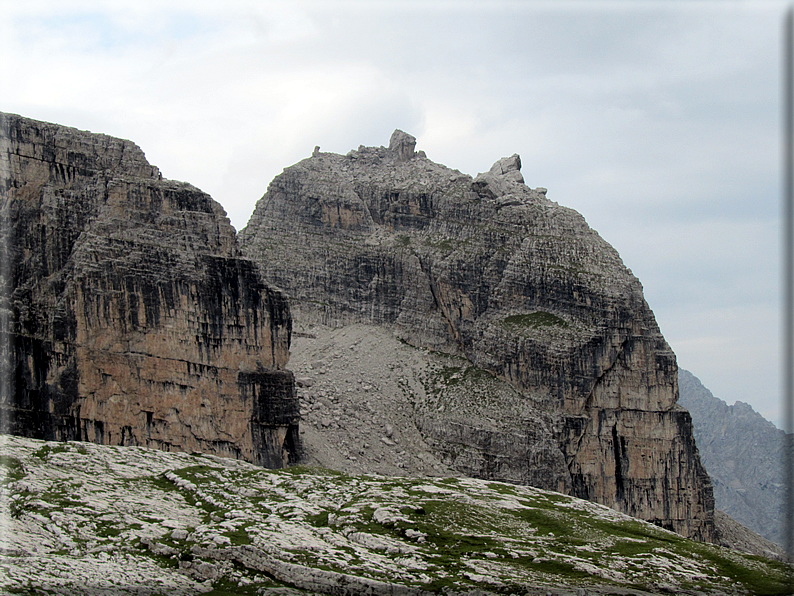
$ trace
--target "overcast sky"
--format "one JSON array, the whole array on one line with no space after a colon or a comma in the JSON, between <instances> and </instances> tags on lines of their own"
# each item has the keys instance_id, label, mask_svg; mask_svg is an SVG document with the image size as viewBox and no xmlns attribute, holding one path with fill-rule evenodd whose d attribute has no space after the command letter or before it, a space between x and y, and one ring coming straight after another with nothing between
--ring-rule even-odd
<instances>
[{"instance_id":1,"label":"overcast sky","mask_svg":"<svg viewBox=\"0 0 794 596\"><path fill-rule=\"evenodd\" d=\"M310 155L314 146L342 154L361 145L386 146L395 127L411 133L430 159L475 176L501 157L520 153L527 185L548 187L548 198L577 210L613 246L644 285L645 296L682 367L691 371L718 397L730 403L743 400L781 427L781 94L783 16L788 4L780 1L648 2L461 2L383 2L152 1L0 0L0 110L133 140L167 178L190 181L222 203L236 229L242 229L271 179L286 167Z\"/></svg>"}]
</instances>

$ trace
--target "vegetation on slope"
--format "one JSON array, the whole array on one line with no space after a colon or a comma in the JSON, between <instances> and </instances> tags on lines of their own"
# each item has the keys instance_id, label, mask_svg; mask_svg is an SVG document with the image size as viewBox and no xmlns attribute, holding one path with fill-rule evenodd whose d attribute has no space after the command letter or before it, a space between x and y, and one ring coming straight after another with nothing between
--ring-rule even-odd
<instances>
[{"instance_id":1,"label":"vegetation on slope","mask_svg":"<svg viewBox=\"0 0 794 596\"><path fill-rule=\"evenodd\" d=\"M10 593L41 593L61 587L73 594L96 594L112 588L119 593L168 593L253 594L278 588L283 593L315 592L388 594L400 586L408 593L462 593L477 589L499 594L562 593L580 588L599 591L746 594L785 594L785 569L780 563L693 541L596 504L537 489L465 478L428 479L349 475L308 467L274 471L216 457L74 443L57 444L3 436L2 502L11 504L10 532L3 535L3 588Z\"/></svg>"}]
</instances>

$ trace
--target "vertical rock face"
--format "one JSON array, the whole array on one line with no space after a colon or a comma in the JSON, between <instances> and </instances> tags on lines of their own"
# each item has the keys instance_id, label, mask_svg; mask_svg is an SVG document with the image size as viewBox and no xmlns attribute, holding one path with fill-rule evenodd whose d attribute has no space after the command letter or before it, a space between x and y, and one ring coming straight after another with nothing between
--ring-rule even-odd
<instances>
[{"instance_id":1,"label":"vertical rock face","mask_svg":"<svg viewBox=\"0 0 794 596\"><path fill-rule=\"evenodd\" d=\"M494 479L520 480L594 500L698 539L713 539L713 502L711 485L695 447L689 414L677 404L677 363L644 299L639 281L626 269L616 251L598 236L578 213L547 200L545 189L525 186L518 155L499 160L489 171L472 178L426 159L408 134L396 130L388 148L361 148L344 156L318 152L275 177L240 237L244 252L262 266L266 278L287 291L298 316L334 326L357 321L387 325L413 345L466 356L472 363L509 381L524 396L521 413L511 404L512 422L463 429L452 413L416 409L417 425L445 456L463 470ZM498 445L516 445L520 442L545 441L542 445L503 450Z\"/></svg>"},{"instance_id":2,"label":"vertical rock face","mask_svg":"<svg viewBox=\"0 0 794 596\"><path fill-rule=\"evenodd\" d=\"M298 409L291 373L286 370L292 322L285 295L263 283L255 265L240 256L234 231L218 202L189 184L164 180L134 143L0 113L0 202L4 253L2 275L3 364L10 382L3 388L0 407L11 432L46 439L77 439L117 445L141 445L170 450L194 450L244 459L272 467L281 466L297 454Z\"/></svg>"}]
</instances>

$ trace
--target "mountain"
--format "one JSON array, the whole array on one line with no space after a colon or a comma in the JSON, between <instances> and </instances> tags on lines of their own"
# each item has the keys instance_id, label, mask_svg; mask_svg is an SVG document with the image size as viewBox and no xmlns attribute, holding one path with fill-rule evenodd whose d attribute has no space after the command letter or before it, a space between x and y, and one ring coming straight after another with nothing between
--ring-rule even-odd
<instances>
[{"instance_id":1,"label":"mountain","mask_svg":"<svg viewBox=\"0 0 794 596\"><path fill-rule=\"evenodd\" d=\"M297 325L321 324L330 327L358 324L382 326L410 345L458 359L435 365L435 375L426 386L403 384L407 402L403 413L433 456L453 469L482 478L517 482L586 498L701 540L714 539L712 485L699 459L688 412L677 404L677 363L644 299L641 284L623 264L617 252L587 225L582 215L548 200L546 189L525 186L519 155L503 158L475 179L432 161L415 148L415 138L396 130L387 147L360 147L344 156L318 151L274 178L239 237L244 254L259 264L265 279L287 292ZM333 428L344 412L320 421L323 428ZM493 382L495 391L467 391ZM325 359L320 368L328 371L338 364ZM378 363L386 376L390 361ZM368 403L377 402L377 390Z\"/></svg>"},{"instance_id":2,"label":"mountain","mask_svg":"<svg viewBox=\"0 0 794 596\"><path fill-rule=\"evenodd\" d=\"M263 282L255 264L241 256L234 229L218 202L189 184L165 180L137 146L129 141L0 113L0 322L0 377L4 382L0 396L2 431L43 439L80 440L110 445L139 445L177 451L202 451L279 467L298 457L298 406L292 373L286 370L291 330L291 316L285 294Z\"/></svg>"},{"instance_id":3,"label":"mountain","mask_svg":"<svg viewBox=\"0 0 794 596\"><path fill-rule=\"evenodd\" d=\"M388 148L360 148L344 156L319 151L274 179L239 240L219 204L188 183L165 180L132 142L6 114L0 115L0 282L0 376L6 383L0 392L3 430L30 437L208 453L276 467L333 452L349 461L377 447L385 465L462 474L555 490L594 501L702 541L715 539L712 487L695 448L689 413L677 404L677 363L642 295L642 287L613 250L577 213L546 199L546 189L525 186L518 155L501 159L475 179L428 160L410 135L396 130ZM303 366L300 398L288 365L294 317L307 341L316 322L320 331L358 324L390 334L427 357L420 369L397 371L391 362L368 359L359 390L347 383L311 392L321 371L336 377L362 345L351 345L346 356L321 354ZM365 419L368 406L373 417L359 426L374 438L364 445L349 427L346 438L331 435L341 424ZM321 347L308 341L302 348L312 353ZM379 408L392 420L374 419ZM379 392L388 382L398 391ZM410 435L412 446L397 443Z\"/></svg>"},{"instance_id":4,"label":"mountain","mask_svg":"<svg viewBox=\"0 0 794 596\"><path fill-rule=\"evenodd\" d=\"M0 591L10 594L62 594L71 596L232 594L298 596L302 594L401 596L520 594L537 596L685 594L693 596L786 593L786 570L779 562L688 539L598 504L534 488L468 478L417 478L353 475L301 466L272 471L238 460L214 456L72 442L60 443L0 435L0 496L11 514L3 520Z\"/></svg>"},{"instance_id":5,"label":"mountain","mask_svg":"<svg viewBox=\"0 0 794 596\"><path fill-rule=\"evenodd\" d=\"M695 437L703 463L713 482L715 506L739 522L767 539L780 545L785 544L783 508L785 495L784 462L784 449L785 433L752 409L751 405L738 401L731 406L715 396L689 371L679 368L680 403L691 412Z\"/></svg>"}]
</instances>

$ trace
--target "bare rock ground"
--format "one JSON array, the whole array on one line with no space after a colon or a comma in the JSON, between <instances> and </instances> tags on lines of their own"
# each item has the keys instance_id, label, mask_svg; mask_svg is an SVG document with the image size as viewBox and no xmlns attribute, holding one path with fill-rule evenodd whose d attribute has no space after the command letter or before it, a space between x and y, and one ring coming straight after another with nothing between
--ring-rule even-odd
<instances>
[{"instance_id":1,"label":"bare rock ground","mask_svg":"<svg viewBox=\"0 0 794 596\"><path fill-rule=\"evenodd\" d=\"M537 596L687 594L691 596L785 593L786 569L781 563L694 541L598 504L534 488L471 478L415 478L344 474L307 466L273 471L242 461L214 456L72 442L62 444L0 434L0 594L54 594L65 596L233 595L368 594L372 596L405 596L515 594Z\"/></svg>"}]
</instances>

